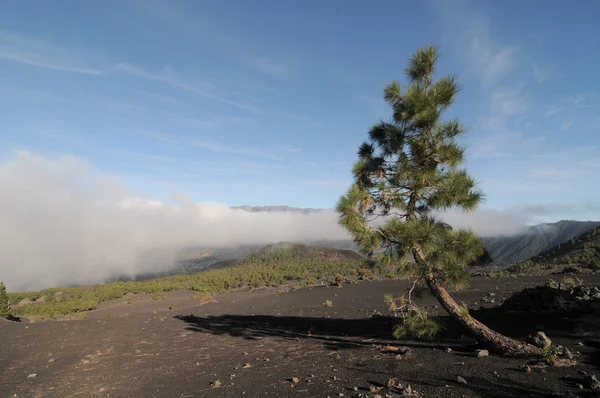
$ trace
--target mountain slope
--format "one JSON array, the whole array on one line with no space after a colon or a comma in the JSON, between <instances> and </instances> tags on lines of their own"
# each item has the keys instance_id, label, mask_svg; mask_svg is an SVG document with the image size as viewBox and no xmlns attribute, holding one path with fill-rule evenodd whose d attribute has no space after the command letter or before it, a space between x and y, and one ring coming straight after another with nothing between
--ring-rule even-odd
<instances>
[{"instance_id":1,"label":"mountain slope","mask_svg":"<svg viewBox=\"0 0 600 398\"><path fill-rule=\"evenodd\" d=\"M508 266L514 264L520 263L552 248L557 245L568 241L596 227L600 226L600 222L594 221L579 221L563 220L558 222L549 224L542 224L530 227L525 233L510 237L490 237L481 239L493 260L491 266Z\"/></svg>"},{"instance_id":2,"label":"mountain slope","mask_svg":"<svg viewBox=\"0 0 600 398\"><path fill-rule=\"evenodd\" d=\"M600 225L580 235L554 247L526 261L524 265L528 263L532 265L537 264L576 264L591 268L600 268Z\"/></svg>"},{"instance_id":3,"label":"mountain slope","mask_svg":"<svg viewBox=\"0 0 600 398\"><path fill-rule=\"evenodd\" d=\"M364 258L356 252L349 250L312 246L288 242L280 242L280 243L269 245L253 253L238 259L231 259L215 263L205 269L216 269L231 266L240 266L252 264L275 264L283 262L306 263L314 263L341 262L358 263L364 261Z\"/></svg>"}]
</instances>

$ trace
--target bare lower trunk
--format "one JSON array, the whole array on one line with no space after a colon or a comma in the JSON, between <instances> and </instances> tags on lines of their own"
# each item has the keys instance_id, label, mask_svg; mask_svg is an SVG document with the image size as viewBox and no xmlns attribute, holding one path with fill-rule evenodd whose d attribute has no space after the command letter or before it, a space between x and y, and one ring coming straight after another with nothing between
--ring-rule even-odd
<instances>
[{"instance_id":1,"label":"bare lower trunk","mask_svg":"<svg viewBox=\"0 0 600 398\"><path fill-rule=\"evenodd\" d=\"M492 352L500 355L517 356L525 356L540 355L540 349L532 345L510 338L492 330L484 324L473 318L464 312L461 307L450 295L444 286L436 280L434 276L430 274L424 278L429 289L433 295L453 318L469 330L480 344Z\"/></svg>"},{"instance_id":2,"label":"bare lower trunk","mask_svg":"<svg viewBox=\"0 0 600 398\"><path fill-rule=\"evenodd\" d=\"M463 310L461 310L461 306L453 299L446 289L435 277L432 272L428 272L423 278L433 296L437 299L444 309L457 321L472 333L478 342L481 345L492 352L500 355L515 356L534 356L542 354L540 349L532 345L510 338L492 330L484 324L473 318ZM413 249L413 253L417 262L426 265L426 260L425 255L419 247Z\"/></svg>"}]
</instances>

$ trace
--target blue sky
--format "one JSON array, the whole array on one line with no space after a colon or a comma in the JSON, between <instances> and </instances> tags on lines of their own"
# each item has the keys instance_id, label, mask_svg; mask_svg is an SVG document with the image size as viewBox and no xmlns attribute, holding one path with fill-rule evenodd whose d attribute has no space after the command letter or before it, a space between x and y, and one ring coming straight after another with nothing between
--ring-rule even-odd
<instances>
[{"instance_id":1,"label":"blue sky","mask_svg":"<svg viewBox=\"0 0 600 398\"><path fill-rule=\"evenodd\" d=\"M0 18L0 160L8 159L15 150L28 150L52 159L67 153L86 160L101 172L121 178L133 190L152 199L166 201L174 194L186 193L194 201L213 201L229 205L286 205L304 207L332 207L351 181L350 168L370 126L391 113L381 99L383 86L392 79L404 81L403 69L409 56L419 47L434 42L442 51L439 74L456 73L463 88L451 113L462 118L468 126L468 165L487 195L486 209L525 208L546 218L600 219L597 201L600 191L600 78L596 70L600 60L600 2L580 0L575 8L562 1L364 1L202 1L113 0L101 2L64 1L60 2L26 1L5 3Z\"/></svg>"}]
</instances>

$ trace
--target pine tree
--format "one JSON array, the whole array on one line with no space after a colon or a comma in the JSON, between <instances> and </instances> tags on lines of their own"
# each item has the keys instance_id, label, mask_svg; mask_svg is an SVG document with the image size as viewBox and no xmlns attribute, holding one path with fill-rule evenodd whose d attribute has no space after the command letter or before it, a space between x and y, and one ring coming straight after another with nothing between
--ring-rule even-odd
<instances>
[{"instance_id":1,"label":"pine tree","mask_svg":"<svg viewBox=\"0 0 600 398\"><path fill-rule=\"evenodd\" d=\"M0 318L9 318L11 314L11 312L9 306L9 301L5 286L3 282L0 282Z\"/></svg>"},{"instance_id":2,"label":"pine tree","mask_svg":"<svg viewBox=\"0 0 600 398\"><path fill-rule=\"evenodd\" d=\"M437 211L452 209L471 211L477 207L484 196L464 167L464 149L456 140L465 133L465 126L457 119L442 120L442 115L453 103L459 89L455 76L442 77L434 81L435 69L439 54L434 45L419 49L411 58L406 68L409 84L404 88L394 80L384 88L384 98L394 111L391 122L380 122L370 129L368 142L363 143L358 150L359 159L353 168L354 182L338 203L339 221L351 234L363 253L382 265L411 256L415 261L403 262L403 271L424 284L447 312L470 331L483 346L497 353L509 355L538 354L537 348L497 333L475 319L451 297L445 286L465 286L470 279L465 267L485 254L479 237L467 230L454 230L435 216Z\"/></svg>"}]
</instances>

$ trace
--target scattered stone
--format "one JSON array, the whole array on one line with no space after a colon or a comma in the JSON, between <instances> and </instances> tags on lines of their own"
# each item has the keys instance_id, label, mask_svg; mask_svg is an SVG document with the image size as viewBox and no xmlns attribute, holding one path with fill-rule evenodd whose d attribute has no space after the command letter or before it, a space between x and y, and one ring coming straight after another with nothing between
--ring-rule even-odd
<instances>
[{"instance_id":1,"label":"scattered stone","mask_svg":"<svg viewBox=\"0 0 600 398\"><path fill-rule=\"evenodd\" d=\"M48 363L53 363L56 361L54 360L56 359L52 358L48 360Z\"/></svg>"},{"instance_id":2,"label":"scattered stone","mask_svg":"<svg viewBox=\"0 0 600 398\"><path fill-rule=\"evenodd\" d=\"M448 347L447 349L446 347L446 352L450 353L451 351L452 353L452 349Z\"/></svg>"},{"instance_id":3,"label":"scattered stone","mask_svg":"<svg viewBox=\"0 0 600 398\"><path fill-rule=\"evenodd\" d=\"M296 384L299 383L300 380L298 379L300 378L294 377L290 379L292 383Z\"/></svg>"},{"instance_id":4,"label":"scattered stone","mask_svg":"<svg viewBox=\"0 0 600 398\"><path fill-rule=\"evenodd\" d=\"M457 378L457 382L460 384L467 385L467 382L463 377L459 376Z\"/></svg>"},{"instance_id":5,"label":"scattered stone","mask_svg":"<svg viewBox=\"0 0 600 398\"><path fill-rule=\"evenodd\" d=\"M35 373L31 373L33 374L29 374L28 377L29 378L36 378L37 376L37 374Z\"/></svg>"},{"instance_id":6,"label":"scattered stone","mask_svg":"<svg viewBox=\"0 0 600 398\"><path fill-rule=\"evenodd\" d=\"M595 374L594 374L590 376L589 375L584 377L583 379L583 383L582 383L585 388L595 390L600 390L600 382L597 378Z\"/></svg>"},{"instance_id":7,"label":"scattered stone","mask_svg":"<svg viewBox=\"0 0 600 398\"><path fill-rule=\"evenodd\" d=\"M383 387L372 385L374 384L370 384L369 387L370 392L374 393L380 391Z\"/></svg>"},{"instance_id":8,"label":"scattered stone","mask_svg":"<svg viewBox=\"0 0 600 398\"><path fill-rule=\"evenodd\" d=\"M407 396L412 396L414 392L412 389L413 388L409 385L407 385L402 391L402 395Z\"/></svg>"},{"instance_id":9,"label":"scattered stone","mask_svg":"<svg viewBox=\"0 0 600 398\"><path fill-rule=\"evenodd\" d=\"M528 365L522 365L521 368L526 372L531 372L531 367Z\"/></svg>"},{"instance_id":10,"label":"scattered stone","mask_svg":"<svg viewBox=\"0 0 600 398\"><path fill-rule=\"evenodd\" d=\"M393 388L396 384L396 380L392 378L391 378L387 380L386 385L389 388Z\"/></svg>"},{"instance_id":11,"label":"scattered stone","mask_svg":"<svg viewBox=\"0 0 600 398\"><path fill-rule=\"evenodd\" d=\"M583 389L584 388L582 384L581 383L577 383L576 385L578 389Z\"/></svg>"},{"instance_id":12,"label":"scattered stone","mask_svg":"<svg viewBox=\"0 0 600 398\"><path fill-rule=\"evenodd\" d=\"M353 391L357 392L358 391L358 387L354 386L353 389Z\"/></svg>"},{"instance_id":13,"label":"scattered stone","mask_svg":"<svg viewBox=\"0 0 600 398\"><path fill-rule=\"evenodd\" d=\"M215 380L210 383L211 387L216 388L220 387L223 384L219 381L221 380Z\"/></svg>"},{"instance_id":14,"label":"scattered stone","mask_svg":"<svg viewBox=\"0 0 600 398\"><path fill-rule=\"evenodd\" d=\"M478 349L476 353L478 358L486 357L489 356L489 351L484 349Z\"/></svg>"},{"instance_id":15,"label":"scattered stone","mask_svg":"<svg viewBox=\"0 0 600 398\"><path fill-rule=\"evenodd\" d=\"M494 297L496 294L492 292L491 292L489 293L488 294L489 297Z\"/></svg>"},{"instance_id":16,"label":"scattered stone","mask_svg":"<svg viewBox=\"0 0 600 398\"><path fill-rule=\"evenodd\" d=\"M549 348L552 344L552 341L548 338L544 332L540 331L538 331L535 335L531 336L529 336L527 340L532 344L540 348L545 349Z\"/></svg>"},{"instance_id":17,"label":"scattered stone","mask_svg":"<svg viewBox=\"0 0 600 398\"><path fill-rule=\"evenodd\" d=\"M570 360L572 360L574 357L574 355L572 351L565 347L563 349L562 355L566 358Z\"/></svg>"},{"instance_id":18,"label":"scattered stone","mask_svg":"<svg viewBox=\"0 0 600 398\"><path fill-rule=\"evenodd\" d=\"M84 359L80 361L84 364L88 364L91 362L89 360L85 359Z\"/></svg>"},{"instance_id":19,"label":"scattered stone","mask_svg":"<svg viewBox=\"0 0 600 398\"><path fill-rule=\"evenodd\" d=\"M246 369L251 367L252 365L249 363L247 363L243 365L242 368Z\"/></svg>"}]
</instances>

